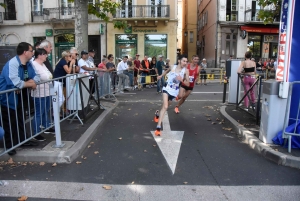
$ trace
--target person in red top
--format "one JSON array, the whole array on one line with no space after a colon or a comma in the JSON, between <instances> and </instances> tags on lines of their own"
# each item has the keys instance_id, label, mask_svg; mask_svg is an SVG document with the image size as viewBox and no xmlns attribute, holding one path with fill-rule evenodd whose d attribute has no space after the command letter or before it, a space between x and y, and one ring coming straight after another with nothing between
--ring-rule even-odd
<instances>
[{"instance_id":1,"label":"person in red top","mask_svg":"<svg viewBox=\"0 0 300 201\"><path fill-rule=\"evenodd\" d=\"M138 70L143 67L141 65L141 64L139 60L139 56L141 55L137 54L136 53L136 57L134 61L134 84L136 89L137 85L137 78Z\"/></svg>"},{"instance_id":2,"label":"person in red top","mask_svg":"<svg viewBox=\"0 0 300 201\"><path fill-rule=\"evenodd\" d=\"M176 96L176 100L180 100L176 106L175 107L174 111L178 114L179 112L179 108L185 101L188 96L189 96L193 89L195 84L195 81L198 80L199 76L199 71L200 69L198 65L199 59L200 58L196 55L194 55L193 54L191 63L188 64L187 68L189 71L189 82L190 80L189 86L185 86L184 83L181 83L179 93L177 97Z\"/></svg>"}]
</instances>

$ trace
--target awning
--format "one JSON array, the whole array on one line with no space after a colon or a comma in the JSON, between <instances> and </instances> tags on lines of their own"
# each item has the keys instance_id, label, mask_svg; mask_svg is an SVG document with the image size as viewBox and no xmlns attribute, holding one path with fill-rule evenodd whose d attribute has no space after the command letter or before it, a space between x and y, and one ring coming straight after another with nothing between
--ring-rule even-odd
<instances>
[{"instance_id":1,"label":"awning","mask_svg":"<svg viewBox=\"0 0 300 201\"><path fill-rule=\"evenodd\" d=\"M278 34L279 32L279 28L269 27L265 27L249 26L241 26L241 30L246 30L248 32L262 33L266 33L271 34L269 33Z\"/></svg>"}]
</instances>

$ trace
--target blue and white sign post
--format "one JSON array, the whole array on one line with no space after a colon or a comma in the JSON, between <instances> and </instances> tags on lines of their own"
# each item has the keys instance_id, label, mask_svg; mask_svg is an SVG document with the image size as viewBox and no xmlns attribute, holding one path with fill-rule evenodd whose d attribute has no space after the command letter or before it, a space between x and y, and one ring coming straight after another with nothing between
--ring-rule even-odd
<instances>
[{"instance_id":1,"label":"blue and white sign post","mask_svg":"<svg viewBox=\"0 0 300 201\"><path fill-rule=\"evenodd\" d=\"M289 85L291 82L300 81L300 66L299 62L300 50L300 0L283 0L282 5L282 9L280 26L278 54L278 65L276 73L276 80L280 82L279 97L283 98L287 98L288 95ZM298 105L298 102L300 98L300 90L299 85L295 85L293 89L293 94L291 102L290 118L296 117Z\"/></svg>"}]
</instances>

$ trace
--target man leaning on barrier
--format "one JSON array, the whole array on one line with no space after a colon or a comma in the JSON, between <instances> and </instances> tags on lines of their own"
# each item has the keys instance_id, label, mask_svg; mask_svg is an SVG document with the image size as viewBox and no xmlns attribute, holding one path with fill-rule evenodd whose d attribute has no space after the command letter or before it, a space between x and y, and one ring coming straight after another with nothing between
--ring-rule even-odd
<instances>
[{"instance_id":1,"label":"man leaning on barrier","mask_svg":"<svg viewBox=\"0 0 300 201\"><path fill-rule=\"evenodd\" d=\"M24 107L22 102L25 98L29 98L24 96L28 95L27 88L36 89L38 81L40 83L40 77L35 71L30 60L33 55L33 48L30 44L25 42L20 42L17 47L17 55L11 59L6 63L0 76L0 91L4 92L2 91L13 89L21 89L21 90L5 93L0 95L1 109L1 122L4 124L0 126L2 126L5 132L5 146L7 150L19 144L23 143L24 146L37 146L38 143L30 140L25 143L23 142L28 139L26 132L25 116ZM15 155L16 153L15 148L7 153L10 155Z\"/></svg>"}]
</instances>

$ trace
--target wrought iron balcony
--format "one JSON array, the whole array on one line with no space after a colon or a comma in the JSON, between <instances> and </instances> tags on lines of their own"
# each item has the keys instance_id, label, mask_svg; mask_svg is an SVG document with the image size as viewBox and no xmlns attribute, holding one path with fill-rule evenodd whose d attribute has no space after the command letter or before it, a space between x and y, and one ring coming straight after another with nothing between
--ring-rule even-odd
<instances>
[{"instance_id":1,"label":"wrought iron balcony","mask_svg":"<svg viewBox=\"0 0 300 201\"><path fill-rule=\"evenodd\" d=\"M75 19L75 8L73 7L61 7L57 8L44 8L43 11L43 19L44 21L57 20L66 20Z\"/></svg>"},{"instance_id":2,"label":"wrought iron balcony","mask_svg":"<svg viewBox=\"0 0 300 201\"><path fill-rule=\"evenodd\" d=\"M0 20L1 21L6 20L16 20L16 12L1 12L1 19L3 20Z\"/></svg>"},{"instance_id":3,"label":"wrought iron balcony","mask_svg":"<svg viewBox=\"0 0 300 201\"><path fill-rule=\"evenodd\" d=\"M43 20L43 11L33 11L31 12L32 16L32 21L35 22L42 22Z\"/></svg>"},{"instance_id":4,"label":"wrought iron balcony","mask_svg":"<svg viewBox=\"0 0 300 201\"><path fill-rule=\"evenodd\" d=\"M264 21L258 18L258 14L261 9L248 9L250 10L246 10L245 13L245 22L262 22ZM274 22L278 22L280 21L279 16L278 18L274 20Z\"/></svg>"},{"instance_id":5,"label":"wrought iron balcony","mask_svg":"<svg viewBox=\"0 0 300 201\"><path fill-rule=\"evenodd\" d=\"M119 9L118 9L116 13L113 17L116 18L161 18L165 19L166 18L170 18L170 5L126 5L128 6L123 6Z\"/></svg>"}]
</instances>

